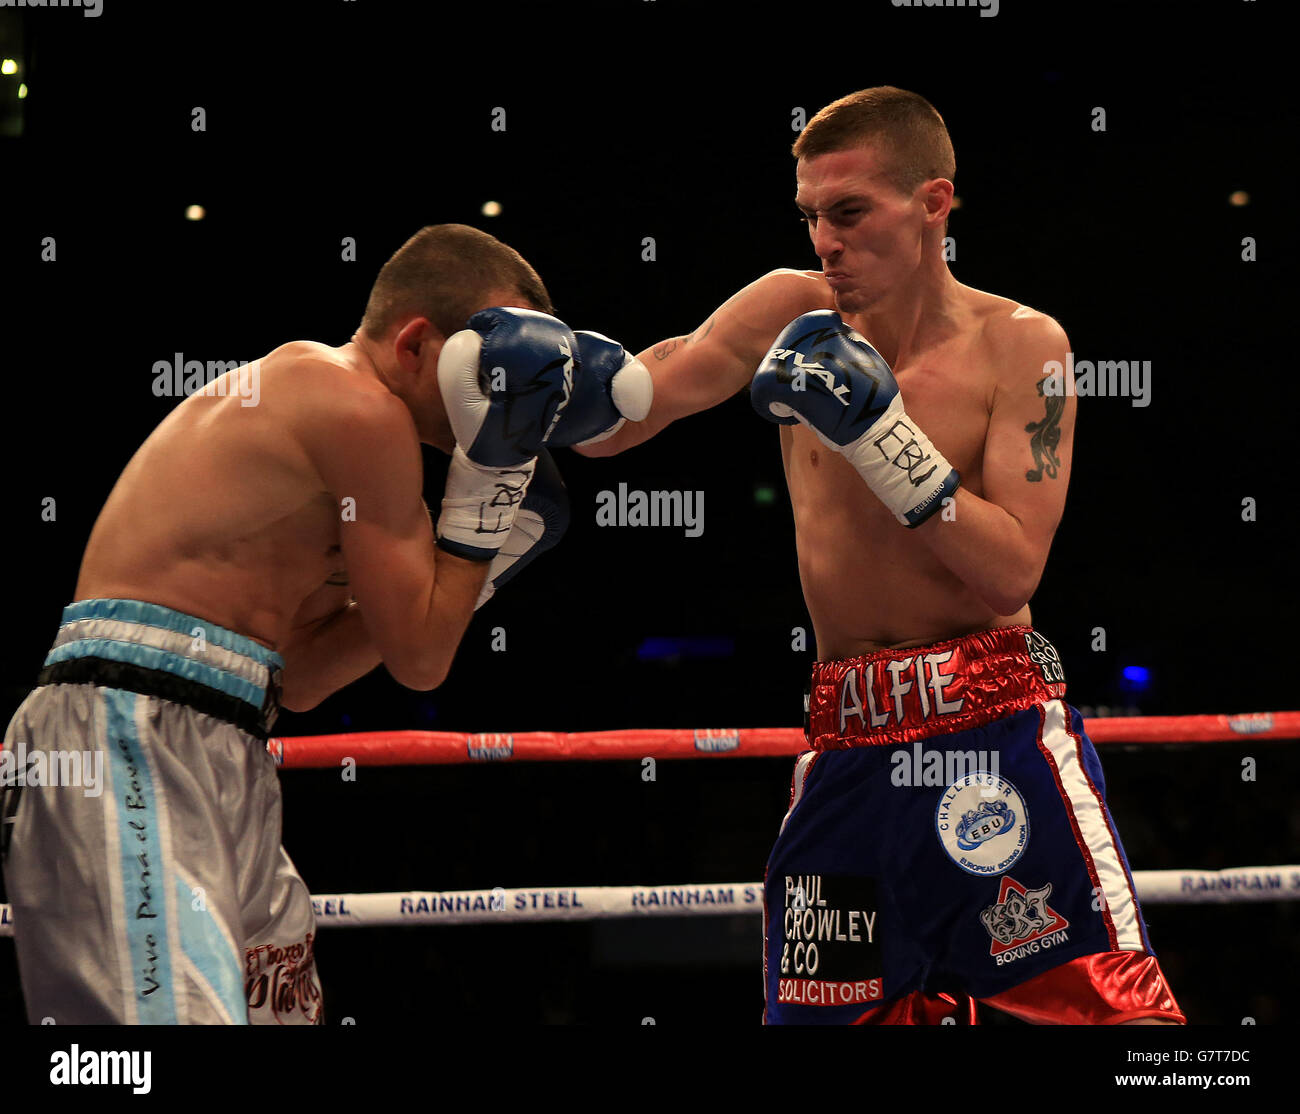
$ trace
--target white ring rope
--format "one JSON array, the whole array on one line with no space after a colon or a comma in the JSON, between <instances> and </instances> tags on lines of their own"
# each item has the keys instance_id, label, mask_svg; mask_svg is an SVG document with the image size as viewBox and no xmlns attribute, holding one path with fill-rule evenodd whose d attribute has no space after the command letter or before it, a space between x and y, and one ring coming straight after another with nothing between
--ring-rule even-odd
<instances>
[{"instance_id":1,"label":"white ring rope","mask_svg":"<svg viewBox=\"0 0 1300 1114\"><path fill-rule=\"evenodd\" d=\"M760 882L638 886L497 888L461 891L328 894L312 896L318 926L363 927L566 921L573 922L639 917L744 915L762 912L762 886ZM1226 904L1300 900L1300 865L1234 867L1218 871L1173 870L1133 872L1139 900L1148 904ZM0 905L0 936L13 935L11 906Z\"/></svg>"}]
</instances>

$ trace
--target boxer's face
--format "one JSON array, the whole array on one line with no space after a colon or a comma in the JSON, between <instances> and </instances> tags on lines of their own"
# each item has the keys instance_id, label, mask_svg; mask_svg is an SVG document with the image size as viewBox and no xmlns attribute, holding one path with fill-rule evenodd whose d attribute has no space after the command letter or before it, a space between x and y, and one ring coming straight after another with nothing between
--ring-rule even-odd
<instances>
[{"instance_id":1,"label":"boxer's face","mask_svg":"<svg viewBox=\"0 0 1300 1114\"><path fill-rule=\"evenodd\" d=\"M889 180L881 154L871 146L819 155L798 161L796 203L807 219L810 236L841 312L852 313L867 310L889 292L907 282L920 266L926 217L924 186L912 195L901 194Z\"/></svg>"}]
</instances>

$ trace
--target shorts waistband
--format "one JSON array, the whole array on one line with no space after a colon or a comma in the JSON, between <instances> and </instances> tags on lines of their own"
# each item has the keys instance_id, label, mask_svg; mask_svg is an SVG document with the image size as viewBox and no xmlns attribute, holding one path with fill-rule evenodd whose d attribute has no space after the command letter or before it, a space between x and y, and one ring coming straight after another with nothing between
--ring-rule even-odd
<instances>
[{"instance_id":1,"label":"shorts waistband","mask_svg":"<svg viewBox=\"0 0 1300 1114\"><path fill-rule=\"evenodd\" d=\"M1013 626L988 630L926 646L881 651L859 657L813 663L809 695L807 729L809 744L814 751L902 743L977 727L1065 694L1065 681L1059 654L1047 638L1028 626Z\"/></svg>"},{"instance_id":2,"label":"shorts waistband","mask_svg":"<svg viewBox=\"0 0 1300 1114\"><path fill-rule=\"evenodd\" d=\"M283 658L257 642L205 620L160 605L133 600L97 599L74 602L64 609L59 632L38 677L38 684L91 684L158 697L213 715L265 741L279 711Z\"/></svg>"}]
</instances>

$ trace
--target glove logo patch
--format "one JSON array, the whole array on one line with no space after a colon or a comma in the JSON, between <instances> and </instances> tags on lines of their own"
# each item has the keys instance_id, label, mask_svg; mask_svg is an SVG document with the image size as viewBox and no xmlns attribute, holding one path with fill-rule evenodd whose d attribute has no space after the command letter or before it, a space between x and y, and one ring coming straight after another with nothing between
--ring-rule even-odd
<instances>
[{"instance_id":1,"label":"glove logo patch","mask_svg":"<svg viewBox=\"0 0 1300 1114\"><path fill-rule=\"evenodd\" d=\"M774 348L767 359L783 362L794 356L794 369L793 373L787 365L780 368L778 375L779 381L792 383L794 390L800 391L805 390L805 374L811 374L823 383L829 393L846 407L850 404L849 400L850 390L848 383L842 381L837 384L835 374L817 361L824 353L815 353L813 362L805 362L803 353L790 349Z\"/></svg>"},{"instance_id":2,"label":"glove logo patch","mask_svg":"<svg viewBox=\"0 0 1300 1114\"><path fill-rule=\"evenodd\" d=\"M573 353L567 339L562 337L557 344L564 357L563 372L560 401L543 437L544 444L549 439L569 403L572 394L574 379L574 367L575 363Z\"/></svg>"}]
</instances>

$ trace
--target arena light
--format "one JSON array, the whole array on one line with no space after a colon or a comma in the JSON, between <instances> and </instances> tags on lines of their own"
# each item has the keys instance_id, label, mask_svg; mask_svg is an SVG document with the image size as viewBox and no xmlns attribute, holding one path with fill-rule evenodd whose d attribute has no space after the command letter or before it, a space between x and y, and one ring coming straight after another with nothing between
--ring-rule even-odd
<instances>
[{"instance_id":1,"label":"arena light","mask_svg":"<svg viewBox=\"0 0 1300 1114\"><path fill-rule=\"evenodd\" d=\"M642 640L637 650L637 658L642 661L673 661L685 658L693 659L729 657L735 654L734 638L718 636L649 636Z\"/></svg>"},{"instance_id":2,"label":"arena light","mask_svg":"<svg viewBox=\"0 0 1300 1114\"><path fill-rule=\"evenodd\" d=\"M194 221L199 221L204 219L206 215L205 209L199 205L191 205L187 207L185 215L187 220Z\"/></svg>"},{"instance_id":3,"label":"arena light","mask_svg":"<svg viewBox=\"0 0 1300 1114\"><path fill-rule=\"evenodd\" d=\"M481 209L482 215L489 217L496 217L500 215L502 211L502 207L500 203L496 201L489 200L484 203Z\"/></svg>"},{"instance_id":4,"label":"arena light","mask_svg":"<svg viewBox=\"0 0 1300 1114\"><path fill-rule=\"evenodd\" d=\"M16 61L10 58L5 58L0 64L0 73L7 75L12 75L17 73L18 67Z\"/></svg>"},{"instance_id":5,"label":"arena light","mask_svg":"<svg viewBox=\"0 0 1300 1114\"><path fill-rule=\"evenodd\" d=\"M1150 683L1150 672L1147 667L1137 666L1125 666L1122 671L1122 675L1125 681L1134 688L1144 688Z\"/></svg>"}]
</instances>

